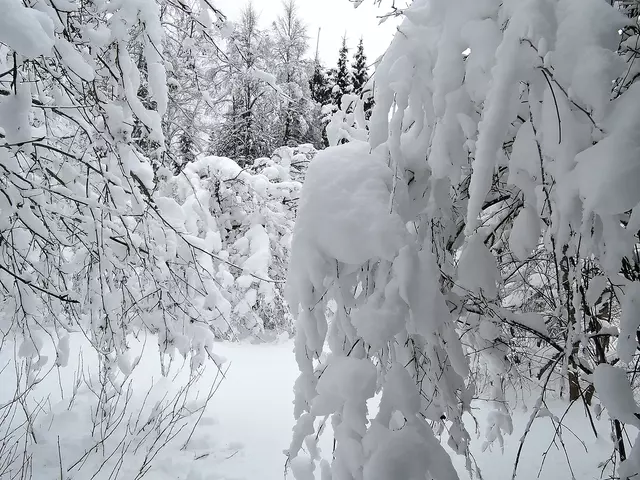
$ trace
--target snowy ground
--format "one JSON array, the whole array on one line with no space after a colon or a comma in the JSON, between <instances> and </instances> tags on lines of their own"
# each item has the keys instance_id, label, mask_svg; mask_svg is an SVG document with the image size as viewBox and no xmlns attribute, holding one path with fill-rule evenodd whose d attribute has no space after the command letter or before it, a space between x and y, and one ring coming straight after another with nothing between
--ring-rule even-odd
<instances>
[{"instance_id":1,"label":"snowy ground","mask_svg":"<svg viewBox=\"0 0 640 480\"><path fill-rule=\"evenodd\" d=\"M292 384L298 374L292 354L292 343L286 342L278 345L218 344L218 352L232 362L227 377L211 405L211 415L218 420L211 428L211 435L223 444L236 445L238 453L216 463L214 479L236 480L274 480L283 478L284 457L281 452L288 447L292 423ZM609 423L604 417L596 424L601 437L597 440L584 417L584 410L581 404L576 403L565 416L562 438L572 462L573 477L583 480L600 478L599 464L610 456ZM553 438L554 428L549 418L539 418L534 423L522 452L517 478L524 480L543 478L547 480L566 480L572 478L561 443L557 439L548 451L542 473L538 478L541 461ZM484 478L488 480L510 479L521 436L530 414L517 406L514 415L514 434L505 438L504 455L497 444L482 452L485 419L488 412L486 402L475 403L475 415L480 423L480 436L475 443L474 454ZM551 404L551 411L560 418L567 408L565 403L557 401ZM462 457L453 457L462 480L468 478ZM323 453L330 455L331 443L327 437L323 445ZM468 428L474 432L474 423L469 416Z\"/></svg>"},{"instance_id":2,"label":"snowy ground","mask_svg":"<svg viewBox=\"0 0 640 480\"><path fill-rule=\"evenodd\" d=\"M289 445L292 424L292 388L297 372L292 352L293 344L287 340L279 343L263 344L239 343L219 343L215 345L216 354L226 358L229 367L224 380L210 402L187 448L181 449L182 440L159 453L147 478L199 480L283 480L285 460L283 452ZM595 438L585 419L583 405L576 403L565 416L562 437L573 471L569 469L561 442L552 443L554 428L549 418L539 418L534 424L522 453L517 478L524 480L543 478L547 480L565 480L573 477L584 480L600 478L599 463L607 459L611 451L608 422L604 416L597 424L599 439ZM34 478L59 478L58 436L62 445L62 462L66 471L90 444L90 419L82 411L82 399L91 397L80 388L76 400L78 407L74 414L66 410L66 403L48 399L47 415L41 415L35 429L39 442L34 462ZM497 443L482 453L485 420L489 410L485 402L479 401L475 403L475 415L479 422L479 438L475 439L474 455L485 480L510 479L521 436L530 415L520 407L514 407L514 434L505 438L504 454ZM158 374L155 355L145 354L137 370L132 409L141 408L146 390L143 383ZM134 479L142 452L128 456L121 470L122 478ZM166 388L170 393L183 378L179 376L161 385L155 394L160 398ZM461 479L468 478L462 457L454 457ZM327 434L321 444L324 456L330 456L332 442ZM204 385L201 391L207 391L213 380L214 368L201 381ZM557 401L550 408L560 418L567 405ZM56 392L59 379L54 375L53 384L41 386ZM76 467L71 469L72 478L85 478ZM473 420L468 416L468 428L473 433L475 429ZM544 469L538 478L539 468L547 450ZM95 478L108 478L109 468ZM72 368L61 370L72 377ZM8 350L4 350L0 355L5 361ZM0 398L10 392L6 389L0 392ZM0 377L9 375L6 368ZM88 464L84 473L93 469ZM1 382L11 381L4 377Z\"/></svg>"},{"instance_id":3,"label":"snowy ground","mask_svg":"<svg viewBox=\"0 0 640 480\"><path fill-rule=\"evenodd\" d=\"M283 479L285 462L283 451L288 448L293 424L293 384L297 376L297 370L292 351L294 346L288 341L280 344L245 344L222 343L217 345L217 352L231 362L226 378L210 405L210 413L217 420L211 431L212 436L222 443L233 445L230 457L216 464L213 479L236 480L270 480Z\"/></svg>"}]
</instances>

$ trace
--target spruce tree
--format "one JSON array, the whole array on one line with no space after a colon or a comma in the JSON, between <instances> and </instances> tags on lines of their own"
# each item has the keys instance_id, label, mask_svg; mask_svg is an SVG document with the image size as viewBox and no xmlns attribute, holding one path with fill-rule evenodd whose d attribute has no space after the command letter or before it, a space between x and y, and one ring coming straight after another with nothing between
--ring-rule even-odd
<instances>
[{"instance_id":1,"label":"spruce tree","mask_svg":"<svg viewBox=\"0 0 640 480\"><path fill-rule=\"evenodd\" d=\"M331 103L331 94L330 79L319 61L316 61L311 79L309 81L309 85L311 97L312 100L321 106Z\"/></svg>"},{"instance_id":2,"label":"spruce tree","mask_svg":"<svg viewBox=\"0 0 640 480\"><path fill-rule=\"evenodd\" d=\"M323 107L332 103L331 84L330 72L325 71L318 59L316 59L313 72L309 80L309 86L310 96L313 103L312 116L307 137L307 141L314 144L315 147L320 149L328 146L328 141L325 130L327 121L323 112Z\"/></svg>"},{"instance_id":3,"label":"spruce tree","mask_svg":"<svg viewBox=\"0 0 640 480\"><path fill-rule=\"evenodd\" d=\"M363 40L361 37L356 51L352 67L353 89L354 93L360 94L362 89L368 80L369 77L366 64L367 59L364 51Z\"/></svg>"},{"instance_id":4,"label":"spruce tree","mask_svg":"<svg viewBox=\"0 0 640 480\"><path fill-rule=\"evenodd\" d=\"M195 159L193 133L185 129L179 138L179 151L180 153L179 157L174 159L173 166L174 172L176 174L182 170L186 164L193 162Z\"/></svg>"},{"instance_id":5,"label":"spruce tree","mask_svg":"<svg viewBox=\"0 0 640 480\"><path fill-rule=\"evenodd\" d=\"M369 79L369 75L367 69L367 58L364 49L363 40L361 37L356 51L352 67L353 90L355 94L365 98L364 107L366 118L369 118L371 110L373 106L373 97L372 92L368 91L365 87Z\"/></svg>"},{"instance_id":6,"label":"spruce tree","mask_svg":"<svg viewBox=\"0 0 640 480\"><path fill-rule=\"evenodd\" d=\"M342 39L342 45L339 52L339 56L335 76L335 82L332 91L332 99L334 104L339 108L341 99L343 95L351 92L353 88L351 74L349 70L347 57L348 53L348 50L346 42L346 35Z\"/></svg>"}]
</instances>

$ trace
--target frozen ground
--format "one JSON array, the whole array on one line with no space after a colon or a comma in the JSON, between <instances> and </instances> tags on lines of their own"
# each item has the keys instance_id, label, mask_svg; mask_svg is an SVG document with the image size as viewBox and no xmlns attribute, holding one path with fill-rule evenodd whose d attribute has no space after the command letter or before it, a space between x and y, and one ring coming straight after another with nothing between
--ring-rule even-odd
<instances>
[{"instance_id":1,"label":"frozen ground","mask_svg":"<svg viewBox=\"0 0 640 480\"><path fill-rule=\"evenodd\" d=\"M226 359L226 377L211 400L186 448L181 448L186 437L177 437L173 446L160 451L153 461L148 477L157 480L171 479L202 480L270 480L283 479L285 474L283 452L289 445L292 424L292 388L297 372L292 352L293 344L288 340L279 343L263 344L239 343L219 343L215 345L216 354ZM601 478L599 464L607 459L611 451L608 422L605 416L595 423L600 434L597 440L585 419L583 405L576 403L564 417L562 434L566 455L557 437L553 443L554 427L549 417L536 419L521 455L517 479L567 480L573 477L582 480ZM34 450L33 479L60 478L60 458L66 473L63 478L90 478L89 472L99 465L100 455L94 455L82 468L71 466L92 445L89 433L91 426L89 402L91 395L86 389L79 388L73 413L66 409L69 400L59 402L59 382L55 372L39 388L47 392L46 407L33 428L38 442ZM519 405L514 408L514 434L505 438L504 454L497 443L482 453L485 420L489 411L486 402L477 401L474 412L479 422L479 438L475 438L474 456L486 480L510 479L519 443L529 416ZM154 400L170 397L186 377L179 375L155 387L145 404L144 400L151 377L158 378L157 353L148 348L132 378L133 388L130 411L143 410L143 420L149 417ZM122 479L135 479L147 447L135 452L131 449L120 468ZM194 406L213 383L215 369L211 369L200 381L200 393L190 400ZM68 396L74 373L73 361L67 369L62 369L62 384ZM0 391L1 402L9 395L10 369L4 369L0 376L4 388ZM118 457L116 453L96 478L108 478ZM462 457L454 457L461 479L468 478ZM330 456L332 442L326 432L322 446L324 456ZM567 406L557 400L550 409L560 418ZM105 451L118 451L119 439L117 431ZM0 356L5 366L10 349L4 349ZM473 434L475 427L472 419L468 416L468 428ZM547 451L544 469L538 478L540 465ZM58 437L62 446L62 455L57 454ZM571 459L572 472L567 465L566 456Z\"/></svg>"}]
</instances>

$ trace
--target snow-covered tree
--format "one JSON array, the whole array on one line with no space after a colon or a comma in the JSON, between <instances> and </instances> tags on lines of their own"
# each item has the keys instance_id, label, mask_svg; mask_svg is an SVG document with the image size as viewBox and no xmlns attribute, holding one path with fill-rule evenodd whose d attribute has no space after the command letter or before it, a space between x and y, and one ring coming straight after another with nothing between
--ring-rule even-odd
<instances>
[{"instance_id":1,"label":"snow-covered tree","mask_svg":"<svg viewBox=\"0 0 640 480\"><path fill-rule=\"evenodd\" d=\"M328 120L324 112L326 106L331 105L331 87L329 78L325 70L318 59L314 63L313 72L309 80L309 88L312 104L309 138L312 143L318 148L322 148L328 146L325 129Z\"/></svg>"},{"instance_id":2,"label":"snow-covered tree","mask_svg":"<svg viewBox=\"0 0 640 480\"><path fill-rule=\"evenodd\" d=\"M325 148L328 144L325 129L328 119L325 113L326 108L328 108L332 101L330 76L317 57L313 66L313 71L309 81L309 87L311 99L313 103L311 115L310 130L310 140L318 148Z\"/></svg>"},{"instance_id":3,"label":"snow-covered tree","mask_svg":"<svg viewBox=\"0 0 640 480\"><path fill-rule=\"evenodd\" d=\"M275 80L272 74L267 73L272 45L269 36L259 26L259 13L250 1L242 10L241 17L229 39L227 50L229 65L224 81L228 89L225 99L228 104L223 123L216 129L215 143L212 149L216 154L234 158L243 157L250 162L273 151L277 134L276 89Z\"/></svg>"},{"instance_id":4,"label":"snow-covered tree","mask_svg":"<svg viewBox=\"0 0 640 480\"><path fill-rule=\"evenodd\" d=\"M362 37L358 44L352 65L352 81L354 93L360 93L367 82L369 78L367 67L367 58L364 51L364 45Z\"/></svg>"},{"instance_id":5,"label":"snow-covered tree","mask_svg":"<svg viewBox=\"0 0 640 480\"><path fill-rule=\"evenodd\" d=\"M353 93L358 95L364 99L364 108L366 117L369 118L373 103L372 99L373 97L372 86L368 84L369 76L367 66L367 58L364 49L363 39L361 37L356 51L352 65L352 71Z\"/></svg>"},{"instance_id":6,"label":"snow-covered tree","mask_svg":"<svg viewBox=\"0 0 640 480\"><path fill-rule=\"evenodd\" d=\"M308 69L307 63L303 57L308 48L308 39L305 26L299 15L295 0L285 0L282 5L283 11L273 24L273 39L274 45L276 80L284 92L280 99L280 122L282 131L277 140L279 145L297 145L303 142L306 137L309 126L310 113Z\"/></svg>"},{"instance_id":7,"label":"snow-covered tree","mask_svg":"<svg viewBox=\"0 0 640 480\"><path fill-rule=\"evenodd\" d=\"M367 69L367 57L364 52L364 43L361 37L353 59L353 63L351 69L351 76L353 79L353 93L360 96L364 101L364 110L366 118L369 118L373 104L373 86L368 84L369 78L369 73Z\"/></svg>"},{"instance_id":8,"label":"snow-covered tree","mask_svg":"<svg viewBox=\"0 0 640 480\"><path fill-rule=\"evenodd\" d=\"M348 60L348 49L346 39L346 35L342 39L342 43L340 49L336 68L331 76L332 89L331 91L333 104L339 108L342 97L344 95L352 92L353 88L352 77L349 67Z\"/></svg>"},{"instance_id":9,"label":"snow-covered tree","mask_svg":"<svg viewBox=\"0 0 640 480\"><path fill-rule=\"evenodd\" d=\"M329 104L331 100L331 89L328 76L320 62L317 59L314 63L314 67L313 74L309 81L309 86L311 99L319 105L322 106Z\"/></svg>"},{"instance_id":10,"label":"snow-covered tree","mask_svg":"<svg viewBox=\"0 0 640 480\"><path fill-rule=\"evenodd\" d=\"M163 127L166 148L162 164L175 171L184 167L185 163L194 160L193 154L205 151L209 143L208 134L212 131L215 120L219 117L225 97L228 93L225 82L225 75L229 68L229 59L221 48L228 28L223 27L224 16L219 17L215 23L222 28L212 30L202 28L208 21L200 15L201 5L197 2L177 2L162 7L160 17L164 33L162 52L167 71L168 95L167 110L163 118Z\"/></svg>"},{"instance_id":11,"label":"snow-covered tree","mask_svg":"<svg viewBox=\"0 0 640 480\"><path fill-rule=\"evenodd\" d=\"M133 2L0 0L0 327L1 375L13 383L0 394L0 478L58 477L71 478L142 478L153 468L161 450L177 442L186 447L218 380L207 395L197 395L205 365L220 366L213 345L214 339L292 329L281 291L298 191L313 148L284 149L245 172L234 160L199 155L206 132L205 111L215 105L219 76L238 64L227 58L216 40L225 36L224 16L205 1L140 0ZM174 378L176 365L186 364L182 386L163 396L161 377L141 386L135 374L141 358L133 346L154 350L159 364L143 373ZM134 405L132 398L136 389L149 387L149 394ZM207 47L221 57L204 59ZM73 364L71 375L54 375Z\"/></svg>"},{"instance_id":12,"label":"snow-covered tree","mask_svg":"<svg viewBox=\"0 0 640 480\"><path fill-rule=\"evenodd\" d=\"M196 306L199 311L199 321L215 332L217 338L237 339L252 335L259 338L292 330L292 321L284 300L283 287L289 256L289 242L297 209L297 200L308 164L316 152L311 145L302 145L294 148L281 147L270 157L259 158L253 164L242 167L232 159L214 156L201 156L186 165L179 174L167 178L158 187L159 191L175 202L176 216L185 217L183 229L195 241L211 249L221 261L215 268L214 279L219 288L217 301L212 303L203 290L197 288L183 289L183 304ZM190 214L196 208L197 217Z\"/></svg>"},{"instance_id":13,"label":"snow-covered tree","mask_svg":"<svg viewBox=\"0 0 640 480\"><path fill-rule=\"evenodd\" d=\"M631 478L640 472L640 444L625 433L626 425L637 426L640 408L632 397L637 375L640 286L638 247L640 224L639 156L640 92L633 44L638 40L638 17L622 15L630 5L588 0L453 2L414 0L374 75L375 106L368 122L361 106L336 112L327 130L331 144L348 143L322 151L309 168L294 236L287 298L297 319L296 357L301 373L295 385L297 422L288 455L295 478L307 478L316 465L315 444L330 416L335 439L332 463L321 462L322 478L379 480L393 478L457 479L449 454L464 455L469 473L478 473L469 449L471 438L462 418L483 386L478 382L480 367L486 380L483 397L492 404L484 446L502 442L513 431L505 388L519 378L536 392L529 424L519 441L525 446L531 424L543 415L551 384L560 388L571 402L583 402L589 423L592 398L598 398L611 417L618 477ZM367 400L380 393L380 407L370 420L367 416ZM447 430L447 446L441 445L435 434ZM518 376L525 362L531 373L528 380ZM518 474L519 453L512 474Z\"/></svg>"},{"instance_id":14,"label":"snow-covered tree","mask_svg":"<svg viewBox=\"0 0 640 480\"><path fill-rule=\"evenodd\" d=\"M16 344L15 370L16 383L12 398L0 405L4 436L0 445L1 477L27 476L33 459L24 463L37 439L34 422L41 411L31 399L31 392L55 368L68 365L71 348L69 337L80 331L97 358L97 368L87 374L97 392L94 404L94 429L90 434L93 443L103 440L127 396L122 389L137 361L129 356L130 336L144 331L158 334L161 354L170 354L177 345L181 353L191 359L194 371L210 357L206 352L214 334L190 321L200 316L192 305L183 304L184 284L206 291L215 299L218 291L211 277L219 259L186 236L171 200L157 193L158 179L169 174L161 163L166 150L163 122L168 108L167 64L163 56L164 31L161 20L162 10L177 7L169 2L148 0L134 3L72 2L43 1L32 7L30 2L3 0L0 4L3 19L0 29L0 165L0 197L0 346L4 352L9 342ZM206 6L197 12L197 28L214 32L213 18L220 14ZM14 436L21 438L21 450L15 450ZM15 419L21 427L9 429ZM43 352L53 350L53 357Z\"/></svg>"},{"instance_id":15,"label":"snow-covered tree","mask_svg":"<svg viewBox=\"0 0 640 480\"><path fill-rule=\"evenodd\" d=\"M179 154L180 154L178 171L185 165L191 162L195 159L194 144L194 135L189 128L185 128L185 130L179 138Z\"/></svg>"}]
</instances>

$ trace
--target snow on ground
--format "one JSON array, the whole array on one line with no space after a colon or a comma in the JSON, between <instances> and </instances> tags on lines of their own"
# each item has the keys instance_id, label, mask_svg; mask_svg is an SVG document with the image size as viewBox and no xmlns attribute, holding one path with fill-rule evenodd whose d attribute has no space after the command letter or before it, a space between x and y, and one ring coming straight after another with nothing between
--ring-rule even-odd
<instances>
[{"instance_id":1,"label":"snow on ground","mask_svg":"<svg viewBox=\"0 0 640 480\"><path fill-rule=\"evenodd\" d=\"M275 480L284 478L285 457L283 451L289 447L293 423L293 385L298 373L293 354L293 342L287 341L277 344L221 343L216 345L216 351L230 363L226 377L210 405L210 413L217 421L211 430L212 436L237 447L229 458L216 464L213 479L228 480ZM327 444L325 453L331 453ZM294 478L290 472L287 478Z\"/></svg>"},{"instance_id":2,"label":"snow on ground","mask_svg":"<svg viewBox=\"0 0 640 480\"><path fill-rule=\"evenodd\" d=\"M552 423L550 417L537 418L533 425L521 453L516 478L522 480L532 480L540 478L547 480L567 480L573 478L584 480L600 479L602 468L600 464L608 459L612 451L612 444L609 438L609 423L605 413L599 421L595 420L599 438L596 439L585 416L584 408L581 403L575 403L563 419L562 441L553 435L557 424ZM519 441L523 434L531 411L525 412L521 407L513 413L514 425L513 435L505 437L504 454L496 443L482 453L482 437L471 448L483 476L487 480L511 478L519 446ZM552 414L559 418L565 413L567 406L565 402L556 400L548 405ZM482 402L475 402L475 413L481 421L481 434L483 436L487 411ZM453 460L462 480L468 478L465 472L462 457L456 456ZM467 427L473 433L473 422L466 421ZM563 443L571 462L570 468L562 444ZM544 460L543 471L539 471ZM606 469L605 474L610 471Z\"/></svg>"},{"instance_id":3,"label":"snow on ground","mask_svg":"<svg viewBox=\"0 0 640 480\"><path fill-rule=\"evenodd\" d=\"M298 374L293 355L293 343L289 339L271 343L215 343L215 354L226 359L226 376L210 402L186 448L182 448L188 428L177 438L177 442L158 453L146 478L185 480L275 480L285 478L285 458L283 451L289 447L293 422L293 383ZM609 433L609 423L605 413L596 424L600 438L595 438L585 417L582 403L575 403L565 416L561 442L554 435L554 425L548 415L535 421L522 451L517 479L567 480L573 477L583 480L600 478L600 463L607 460L612 448ZM70 478L85 478L85 474L100 463L99 455L89 461L82 471L71 464L93 443L89 433L91 426L89 407L91 395L86 388L80 388L76 395L74 411L66 411L67 402L56 400L59 383L55 373L38 387L46 390L49 400L34 429L39 442L34 452L34 479L59 478L58 437L62 446L64 470L70 468ZM474 403L474 414L478 421L478 438L474 440L472 450L484 478L488 480L510 479L521 436L530 415L521 405L513 405L514 434L505 438L504 454L497 443L482 452L487 417L491 409L486 402L479 400ZM134 385L130 411L143 410L142 421L151 417L150 408L166 394L170 399L188 377L185 371L157 385L145 403L150 377L158 378L157 348L150 348L148 342L146 351L132 377ZM139 452L129 451L125 464L120 467L122 479L134 479L144 456L143 452L152 443L148 442ZM195 406L215 380L215 368L209 368L199 382L200 393L191 392L190 405ZM322 457L331 458L331 433L328 428L321 443ZM61 371L61 384L67 390L76 368L71 365ZM462 480L468 479L463 457L454 456L454 463ZM549 405L553 414L561 418L566 408L566 403L556 400ZM117 457L115 454L99 478L107 478ZM8 385L10 368L0 372L1 385ZM3 348L0 357L4 366L12 348ZM474 421L467 415L467 427L473 436L475 431ZM5 400L11 389L1 389L0 404ZM542 474L537 477L542 459L546 464ZM562 442L572 463L569 470ZM113 435L113 446L117 445L119 432ZM92 360L89 355L85 360L85 370ZM72 348L71 359L77 358ZM286 478L294 478L289 471Z\"/></svg>"},{"instance_id":4,"label":"snow on ground","mask_svg":"<svg viewBox=\"0 0 640 480\"><path fill-rule=\"evenodd\" d=\"M293 357L293 344L288 341L278 344L262 344L258 345L221 343L217 345L217 352L231 362L227 377L210 406L211 415L218 420L212 428L212 436L230 444L241 447L233 457L217 463L214 479L227 480L270 480L283 479L284 459L282 451L289 446L292 425L292 385L298 373ZM563 419L562 440L572 461L573 476L580 480L599 479L601 472L598 464L608 459L612 448L609 436L609 423L605 412L600 421L594 418L599 435L597 440L584 414L584 407L577 401ZM538 477L539 467L554 436L554 427L549 416L535 420L521 454L517 478L523 480L542 478L546 480L567 480L572 478L561 443L557 437L547 452L543 473ZM529 419L531 410L525 412L521 404L514 408L514 433L505 438L504 455L496 443L482 453L482 449L487 417L490 409L486 402L476 400L473 411L479 423L479 435L472 450L485 480L510 479L521 436ZM568 406L565 402L557 400L549 402L551 412L561 418ZM454 456L453 460L462 480L469 479L462 457ZM321 446L324 457L330 457L331 447L330 431L326 430ZM467 415L467 427L473 436L475 429L473 420Z\"/></svg>"}]
</instances>

